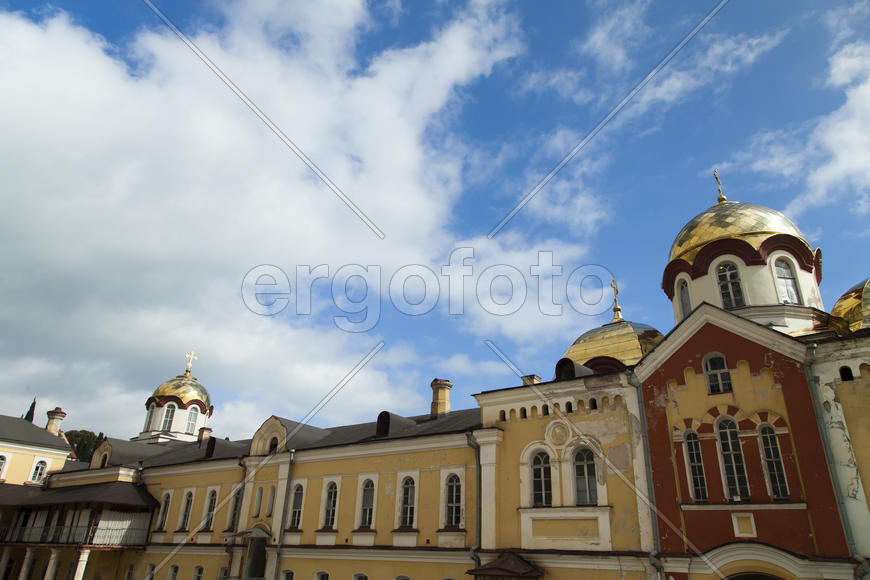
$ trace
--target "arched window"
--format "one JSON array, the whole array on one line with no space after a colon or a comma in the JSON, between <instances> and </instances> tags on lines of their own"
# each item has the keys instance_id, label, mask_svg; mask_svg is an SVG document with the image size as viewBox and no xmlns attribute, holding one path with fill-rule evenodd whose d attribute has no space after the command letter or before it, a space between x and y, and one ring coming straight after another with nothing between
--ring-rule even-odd
<instances>
[{"instance_id":1,"label":"arched window","mask_svg":"<svg viewBox=\"0 0 870 580\"><path fill-rule=\"evenodd\" d=\"M263 486L257 488L255 498L253 513L253 517L259 517L262 505L263 491Z\"/></svg>"},{"instance_id":2,"label":"arched window","mask_svg":"<svg viewBox=\"0 0 870 580\"><path fill-rule=\"evenodd\" d=\"M576 453L574 462L575 470L576 505L597 505L597 487L594 456L592 451L588 449L581 449Z\"/></svg>"},{"instance_id":3,"label":"arched window","mask_svg":"<svg viewBox=\"0 0 870 580\"><path fill-rule=\"evenodd\" d=\"M329 580L329 574L326 572L318 572L316 576L316 580Z\"/></svg>"},{"instance_id":4,"label":"arched window","mask_svg":"<svg viewBox=\"0 0 870 580\"><path fill-rule=\"evenodd\" d=\"M566 406L565 409L566 413L573 413L573 403L569 401L570 402L566 402Z\"/></svg>"},{"instance_id":5,"label":"arched window","mask_svg":"<svg viewBox=\"0 0 870 580\"><path fill-rule=\"evenodd\" d=\"M208 496L206 515L203 530L212 530L214 516L217 500L217 490L211 490Z\"/></svg>"},{"instance_id":6,"label":"arched window","mask_svg":"<svg viewBox=\"0 0 870 580\"><path fill-rule=\"evenodd\" d=\"M171 403L166 405L164 412L164 416L162 426L162 431L171 431L175 410L175 405Z\"/></svg>"},{"instance_id":7,"label":"arched window","mask_svg":"<svg viewBox=\"0 0 870 580\"><path fill-rule=\"evenodd\" d=\"M108 462L108 457L109 459L108 453L103 453L100 462L100 468L104 468L107 466Z\"/></svg>"},{"instance_id":8,"label":"arched window","mask_svg":"<svg viewBox=\"0 0 870 580\"><path fill-rule=\"evenodd\" d=\"M787 499L788 493L786 479L778 441L775 431L770 425L765 425L761 427L760 432L766 472L770 486L772 499Z\"/></svg>"},{"instance_id":9,"label":"arched window","mask_svg":"<svg viewBox=\"0 0 870 580\"><path fill-rule=\"evenodd\" d=\"M204 568L201 566L196 566L194 569L193 580L203 580L204 572Z\"/></svg>"},{"instance_id":10,"label":"arched window","mask_svg":"<svg viewBox=\"0 0 870 580\"><path fill-rule=\"evenodd\" d=\"M38 482L42 480L45 475L47 467L46 461L39 460L35 465L31 477L31 481Z\"/></svg>"},{"instance_id":11,"label":"arched window","mask_svg":"<svg viewBox=\"0 0 870 580\"><path fill-rule=\"evenodd\" d=\"M191 405L188 410L187 422L186 429L186 433L191 434L195 432L199 411L197 405Z\"/></svg>"},{"instance_id":12,"label":"arched window","mask_svg":"<svg viewBox=\"0 0 870 580\"><path fill-rule=\"evenodd\" d=\"M170 494L166 493L163 497L161 505L161 509L158 518L156 529L161 531L165 529L166 522L169 510L171 498Z\"/></svg>"},{"instance_id":13,"label":"arched window","mask_svg":"<svg viewBox=\"0 0 870 580\"><path fill-rule=\"evenodd\" d=\"M301 516L303 501L304 490L301 484L297 484L294 489L293 498L290 517L289 528L294 529L298 529L301 523Z\"/></svg>"},{"instance_id":14,"label":"arched window","mask_svg":"<svg viewBox=\"0 0 870 580\"><path fill-rule=\"evenodd\" d=\"M732 387L730 373L728 369L726 360L722 355L709 355L704 361L704 368L708 390L709 394L715 394L732 392Z\"/></svg>"},{"instance_id":15,"label":"arched window","mask_svg":"<svg viewBox=\"0 0 870 580\"><path fill-rule=\"evenodd\" d=\"M268 453L269 455L277 453L278 449L279 441L277 437L274 437L270 439L268 447Z\"/></svg>"},{"instance_id":16,"label":"arched window","mask_svg":"<svg viewBox=\"0 0 870 580\"><path fill-rule=\"evenodd\" d=\"M849 366L842 366L839 370L840 377L842 381L850 381L854 380L853 372Z\"/></svg>"},{"instance_id":17,"label":"arched window","mask_svg":"<svg viewBox=\"0 0 870 580\"><path fill-rule=\"evenodd\" d=\"M524 407L520 409L520 418L522 419L526 419L527 417L527 412L525 408Z\"/></svg>"},{"instance_id":18,"label":"arched window","mask_svg":"<svg viewBox=\"0 0 870 580\"><path fill-rule=\"evenodd\" d=\"M723 303L723 308L727 309L731 309L744 306L745 303L738 270L735 264L728 262L723 262L718 265L717 272L718 284Z\"/></svg>"},{"instance_id":19,"label":"arched window","mask_svg":"<svg viewBox=\"0 0 870 580\"><path fill-rule=\"evenodd\" d=\"M777 285L780 301L785 304L801 304L801 300L794 271L790 263L785 258L780 258L775 261L775 268L777 281Z\"/></svg>"},{"instance_id":20,"label":"arched window","mask_svg":"<svg viewBox=\"0 0 870 580\"><path fill-rule=\"evenodd\" d=\"M327 488L326 499L324 509L324 520L323 529L333 529L335 522L335 517L337 501L337 486L335 482L329 482Z\"/></svg>"},{"instance_id":21,"label":"arched window","mask_svg":"<svg viewBox=\"0 0 870 580\"><path fill-rule=\"evenodd\" d=\"M285 570L283 573L282 580L294 580L294 573L293 571Z\"/></svg>"},{"instance_id":22,"label":"arched window","mask_svg":"<svg viewBox=\"0 0 870 580\"><path fill-rule=\"evenodd\" d=\"M678 284L678 292L681 315L681 319L686 318L691 312L692 308L688 284L686 280L680 280Z\"/></svg>"},{"instance_id":23,"label":"arched window","mask_svg":"<svg viewBox=\"0 0 870 580\"><path fill-rule=\"evenodd\" d=\"M4 470L6 463L6 457L2 455L0 455L0 479L4 478L3 477Z\"/></svg>"},{"instance_id":24,"label":"arched window","mask_svg":"<svg viewBox=\"0 0 870 580\"><path fill-rule=\"evenodd\" d=\"M374 482L370 479L366 479L363 484L362 489L362 495L360 519L360 528L366 529L371 527L373 517L374 495Z\"/></svg>"},{"instance_id":25,"label":"arched window","mask_svg":"<svg viewBox=\"0 0 870 580\"><path fill-rule=\"evenodd\" d=\"M368 580L368 576L366 574L358 573L359 574L354 574L353 579L354 580Z\"/></svg>"},{"instance_id":26,"label":"arched window","mask_svg":"<svg viewBox=\"0 0 870 580\"><path fill-rule=\"evenodd\" d=\"M545 403L542 407L542 416L549 416L549 406L546 404Z\"/></svg>"},{"instance_id":27,"label":"arched window","mask_svg":"<svg viewBox=\"0 0 870 580\"><path fill-rule=\"evenodd\" d=\"M145 580L153 580L156 566L155 564L148 564L146 568ZM70 563L70 570L75 571L76 563L75 561ZM72 574L68 574L68 578L73 578Z\"/></svg>"},{"instance_id":28,"label":"arched window","mask_svg":"<svg viewBox=\"0 0 870 580\"><path fill-rule=\"evenodd\" d=\"M546 452L539 452L533 457L532 464L533 500L532 502L535 507L552 506L551 470L549 457Z\"/></svg>"},{"instance_id":29,"label":"arched window","mask_svg":"<svg viewBox=\"0 0 870 580\"><path fill-rule=\"evenodd\" d=\"M405 477L402 483L402 499L401 504L400 527L413 527L414 523L415 484L412 477Z\"/></svg>"},{"instance_id":30,"label":"arched window","mask_svg":"<svg viewBox=\"0 0 870 580\"><path fill-rule=\"evenodd\" d=\"M152 427L152 422L155 405L153 402L148 408L147 412L144 426L143 431L150 431Z\"/></svg>"},{"instance_id":31,"label":"arched window","mask_svg":"<svg viewBox=\"0 0 870 580\"><path fill-rule=\"evenodd\" d=\"M169 569L167 580L177 580L179 571L179 566L177 565L172 565Z\"/></svg>"},{"instance_id":32,"label":"arched window","mask_svg":"<svg viewBox=\"0 0 870 580\"><path fill-rule=\"evenodd\" d=\"M240 487L234 494L233 500L233 504L231 509L229 526L229 530L233 531L237 530L240 512L241 508L242 495Z\"/></svg>"},{"instance_id":33,"label":"arched window","mask_svg":"<svg viewBox=\"0 0 870 580\"><path fill-rule=\"evenodd\" d=\"M188 528L190 516L193 500L193 493L188 491L185 495L183 507L182 515L179 528L181 530L187 530Z\"/></svg>"},{"instance_id":34,"label":"arched window","mask_svg":"<svg viewBox=\"0 0 870 580\"><path fill-rule=\"evenodd\" d=\"M726 483L726 492L729 499L736 501L748 499L749 493L745 467L739 440L737 426L733 419L725 418L719 423L718 430Z\"/></svg>"},{"instance_id":35,"label":"arched window","mask_svg":"<svg viewBox=\"0 0 870 580\"><path fill-rule=\"evenodd\" d=\"M693 431L688 431L685 435L686 456L691 480L690 483L692 487L692 495L695 501L705 501L707 498L707 491L701 451L697 433Z\"/></svg>"},{"instance_id":36,"label":"arched window","mask_svg":"<svg viewBox=\"0 0 870 580\"><path fill-rule=\"evenodd\" d=\"M458 528L461 524L461 483L459 477L455 474L450 474L447 479L446 484L446 515L445 528Z\"/></svg>"},{"instance_id":37,"label":"arched window","mask_svg":"<svg viewBox=\"0 0 870 580\"><path fill-rule=\"evenodd\" d=\"M269 517L273 514L275 495L275 486L270 486L265 516Z\"/></svg>"},{"instance_id":38,"label":"arched window","mask_svg":"<svg viewBox=\"0 0 870 580\"><path fill-rule=\"evenodd\" d=\"M597 410L598 408L598 403L596 399L594 398L593 397L590 401L590 405L589 406L590 410Z\"/></svg>"},{"instance_id":39,"label":"arched window","mask_svg":"<svg viewBox=\"0 0 870 580\"><path fill-rule=\"evenodd\" d=\"M499 421L506 421L506 413L504 410L500 410L502 411L499 411Z\"/></svg>"}]
</instances>

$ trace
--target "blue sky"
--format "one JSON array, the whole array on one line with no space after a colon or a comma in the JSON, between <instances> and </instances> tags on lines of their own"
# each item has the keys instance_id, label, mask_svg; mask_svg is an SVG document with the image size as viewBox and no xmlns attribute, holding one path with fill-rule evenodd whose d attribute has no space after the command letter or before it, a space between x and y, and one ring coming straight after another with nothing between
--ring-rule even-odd
<instances>
[{"instance_id":1,"label":"blue sky","mask_svg":"<svg viewBox=\"0 0 870 580\"><path fill-rule=\"evenodd\" d=\"M516 385L518 380L484 343L491 340L525 373L551 378L556 360L581 332L610 320L606 290L598 306L581 314L565 303L566 275L587 265L599 264L617 276L625 318L670 331L674 319L660 283L671 242L683 224L715 202L714 166L730 199L763 204L786 212L824 255L823 299L827 308L866 272L870 170L870 2L729 2L677 56L491 240L486 233L717 4L713 2L402 3L184 2L159 4L166 14L386 235L378 239L142 2L0 2L0 172L2 264L0 362L5 414L20 414L35 394L41 412L58 405L69 411L65 428L89 428L122 437L136 435L144 418L144 401L156 385L182 370L187 349L199 353L194 372L210 390L216 409L212 424L218 434L245 438L271 413L299 419L380 341L384 348L313 421L320 425L373 420L382 408L409 415L427 412L432 377L451 378L453 408L473 407L475 391ZM270 317L247 309L239 291L246 272L265 263L291 274L291 300L296 302L296 266L328 265L331 276L313 285L310 314L299 314L294 304ZM353 272L353 264L380 267L381 279L364 299L358 278L351 280L350 298L381 312L363 332L343 332L333 319L346 315L331 297L336 271ZM390 302L389 279L408 265L430 271L440 283L438 301L422 316L403 315ZM513 313L495 316L479 305L474 288L489 267L517 269L528 288L525 302ZM441 268L455 248L473 248L463 314L451 314ZM561 315L541 313L537 280L530 274L540 252L549 253L565 274L553 279ZM420 278L404 286L410 303L422 299ZM505 301L506 278L493 284L496 301Z\"/></svg>"}]
</instances>

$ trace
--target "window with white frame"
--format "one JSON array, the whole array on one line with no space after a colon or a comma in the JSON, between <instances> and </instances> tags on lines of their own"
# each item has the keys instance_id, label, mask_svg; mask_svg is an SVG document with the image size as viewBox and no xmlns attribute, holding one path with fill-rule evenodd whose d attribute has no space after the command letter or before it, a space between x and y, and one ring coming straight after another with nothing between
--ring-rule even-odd
<instances>
[{"instance_id":1,"label":"window with white frame","mask_svg":"<svg viewBox=\"0 0 870 580\"><path fill-rule=\"evenodd\" d=\"M199 413L198 407L195 405L191 405L188 411L186 430L186 434L193 434L195 431Z\"/></svg>"},{"instance_id":2,"label":"window with white frame","mask_svg":"<svg viewBox=\"0 0 870 580\"><path fill-rule=\"evenodd\" d=\"M711 354L704 358L704 370L709 394L719 394L732 392L732 386L730 373L725 357L720 354Z\"/></svg>"},{"instance_id":3,"label":"window with white frame","mask_svg":"<svg viewBox=\"0 0 870 580\"><path fill-rule=\"evenodd\" d=\"M335 521L338 491L337 484L331 481L327 484L323 518L323 529L334 529Z\"/></svg>"},{"instance_id":4,"label":"window with white frame","mask_svg":"<svg viewBox=\"0 0 870 580\"><path fill-rule=\"evenodd\" d=\"M279 441L278 437L272 437L269 441L267 454L271 455L278 452Z\"/></svg>"},{"instance_id":5,"label":"window with white frame","mask_svg":"<svg viewBox=\"0 0 870 580\"><path fill-rule=\"evenodd\" d=\"M169 571L167 577L168 580L177 580L179 571L179 566L177 565L171 565L169 569Z\"/></svg>"},{"instance_id":6,"label":"window with white frame","mask_svg":"<svg viewBox=\"0 0 870 580\"><path fill-rule=\"evenodd\" d=\"M678 296L681 314L681 319L685 318L690 314L692 310L688 284L686 280L683 279L678 282Z\"/></svg>"},{"instance_id":7,"label":"window with white frame","mask_svg":"<svg viewBox=\"0 0 870 580\"><path fill-rule=\"evenodd\" d=\"M163 531L165 527L170 505L171 497L169 493L165 493L161 503L161 507L157 522L156 530Z\"/></svg>"},{"instance_id":8,"label":"window with white frame","mask_svg":"<svg viewBox=\"0 0 870 580\"><path fill-rule=\"evenodd\" d=\"M193 576L193 580L203 580L204 574L204 568L201 566L196 566L194 569Z\"/></svg>"},{"instance_id":9,"label":"window with white frame","mask_svg":"<svg viewBox=\"0 0 870 580\"><path fill-rule=\"evenodd\" d=\"M148 408L147 412L143 431L150 431L152 427L152 423L155 406L153 402Z\"/></svg>"},{"instance_id":10,"label":"window with white frame","mask_svg":"<svg viewBox=\"0 0 870 580\"><path fill-rule=\"evenodd\" d=\"M358 573L359 574L354 574L353 579L354 580L368 580L368 576L366 574Z\"/></svg>"},{"instance_id":11,"label":"window with white frame","mask_svg":"<svg viewBox=\"0 0 870 580\"><path fill-rule=\"evenodd\" d=\"M400 521L400 527L404 527L413 528L415 516L414 510L415 502L415 483L413 477L405 477L402 483L402 495Z\"/></svg>"},{"instance_id":12,"label":"window with white frame","mask_svg":"<svg viewBox=\"0 0 870 580\"><path fill-rule=\"evenodd\" d=\"M446 509L445 528L458 528L461 524L461 482L459 476L455 474L450 474L447 479L446 484Z\"/></svg>"},{"instance_id":13,"label":"window with white frame","mask_svg":"<svg viewBox=\"0 0 870 580\"><path fill-rule=\"evenodd\" d=\"M737 426L733 419L726 417L719 422L718 430L725 480L727 498L733 501L741 501L749 498L748 484Z\"/></svg>"},{"instance_id":14,"label":"window with white frame","mask_svg":"<svg viewBox=\"0 0 870 580\"><path fill-rule=\"evenodd\" d=\"M707 490L700 445L698 436L695 431L687 431L684 436L686 452L686 458L692 491L692 496L695 501L705 501L707 498Z\"/></svg>"},{"instance_id":15,"label":"window with white frame","mask_svg":"<svg viewBox=\"0 0 870 580\"><path fill-rule=\"evenodd\" d=\"M242 500L242 491L240 487L234 492L233 503L231 509L228 530L235 531L237 530Z\"/></svg>"},{"instance_id":16,"label":"window with white frame","mask_svg":"<svg viewBox=\"0 0 870 580\"><path fill-rule=\"evenodd\" d=\"M532 461L532 505L536 507L552 506L552 492L551 469L549 455L542 451L535 454Z\"/></svg>"},{"instance_id":17,"label":"window with white frame","mask_svg":"<svg viewBox=\"0 0 870 580\"><path fill-rule=\"evenodd\" d=\"M787 484L778 440L774 428L769 425L763 425L760 430L760 435L765 467L772 499L786 499L788 496Z\"/></svg>"},{"instance_id":18,"label":"window with white frame","mask_svg":"<svg viewBox=\"0 0 870 580\"><path fill-rule=\"evenodd\" d=\"M259 517L262 505L263 493L263 487L261 486L256 489L255 498L252 515L254 517Z\"/></svg>"},{"instance_id":19,"label":"window with white frame","mask_svg":"<svg viewBox=\"0 0 870 580\"><path fill-rule=\"evenodd\" d=\"M275 495L276 490L275 486L270 486L265 516L269 517L272 515L274 507Z\"/></svg>"},{"instance_id":20,"label":"window with white frame","mask_svg":"<svg viewBox=\"0 0 870 580\"><path fill-rule=\"evenodd\" d=\"M373 481L370 479L366 479L363 484L362 489L362 494L360 512L360 528L367 529L371 527L373 519L374 497L375 487Z\"/></svg>"},{"instance_id":21,"label":"window with white frame","mask_svg":"<svg viewBox=\"0 0 870 580\"><path fill-rule=\"evenodd\" d=\"M785 304L802 304L794 270L788 260L780 258L775 261L775 268L777 283L777 287L780 301Z\"/></svg>"},{"instance_id":22,"label":"window with white frame","mask_svg":"<svg viewBox=\"0 0 870 580\"><path fill-rule=\"evenodd\" d=\"M193 492L188 491L185 495L184 500L180 523L179 526L179 530L188 530L189 521L193 502Z\"/></svg>"},{"instance_id":23,"label":"window with white frame","mask_svg":"<svg viewBox=\"0 0 870 580\"><path fill-rule=\"evenodd\" d=\"M329 574L326 572L318 572L316 575L316 580L329 580Z\"/></svg>"},{"instance_id":24,"label":"window with white frame","mask_svg":"<svg viewBox=\"0 0 870 580\"><path fill-rule=\"evenodd\" d=\"M153 580L156 567L156 564L148 564L146 568L145 580ZM74 571L76 563L72 561L70 567Z\"/></svg>"},{"instance_id":25,"label":"window with white frame","mask_svg":"<svg viewBox=\"0 0 870 580\"><path fill-rule=\"evenodd\" d=\"M294 580L294 572L289 570L284 570L282 576L282 580Z\"/></svg>"},{"instance_id":26,"label":"window with white frame","mask_svg":"<svg viewBox=\"0 0 870 580\"><path fill-rule=\"evenodd\" d=\"M31 476L31 481L36 482L40 482L44 478L47 468L47 462L43 460L40 460L35 463Z\"/></svg>"},{"instance_id":27,"label":"window with white frame","mask_svg":"<svg viewBox=\"0 0 870 580\"><path fill-rule=\"evenodd\" d=\"M2 480L7 461L6 456L2 455L0 455L0 480L1 478Z\"/></svg>"},{"instance_id":28,"label":"window with white frame","mask_svg":"<svg viewBox=\"0 0 870 580\"><path fill-rule=\"evenodd\" d=\"M162 426L162 431L171 431L175 410L175 406L172 402L166 405L164 410L164 414Z\"/></svg>"},{"instance_id":29,"label":"window with white frame","mask_svg":"<svg viewBox=\"0 0 870 580\"><path fill-rule=\"evenodd\" d=\"M736 265L731 262L721 262L717 268L717 278L720 295L722 299L723 308L730 309L741 307L745 305L745 301L741 284L739 272Z\"/></svg>"},{"instance_id":30,"label":"window with white frame","mask_svg":"<svg viewBox=\"0 0 870 580\"><path fill-rule=\"evenodd\" d=\"M294 529L299 529L301 522L301 517L303 504L304 492L303 486L301 484L297 484L294 488L289 524L289 528Z\"/></svg>"},{"instance_id":31,"label":"window with white frame","mask_svg":"<svg viewBox=\"0 0 870 580\"><path fill-rule=\"evenodd\" d=\"M597 485L594 456L593 452L589 449L579 449L575 455L574 460L575 475L576 505L580 506L585 505L597 505Z\"/></svg>"},{"instance_id":32,"label":"window with white frame","mask_svg":"<svg viewBox=\"0 0 870 580\"><path fill-rule=\"evenodd\" d=\"M212 530L214 516L217 500L217 490L211 490L208 495L206 512L203 530Z\"/></svg>"}]
</instances>

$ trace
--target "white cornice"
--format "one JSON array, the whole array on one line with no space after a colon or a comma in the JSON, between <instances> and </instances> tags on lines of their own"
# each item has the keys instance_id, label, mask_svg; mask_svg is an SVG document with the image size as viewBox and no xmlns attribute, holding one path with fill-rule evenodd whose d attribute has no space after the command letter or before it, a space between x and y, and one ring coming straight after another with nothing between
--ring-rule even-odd
<instances>
[{"instance_id":1,"label":"white cornice","mask_svg":"<svg viewBox=\"0 0 870 580\"><path fill-rule=\"evenodd\" d=\"M436 435L384 441L375 443L362 443L330 448L297 451L294 463L304 463L318 461L377 456L385 454L403 454L421 451L429 451L467 447L467 440L464 433Z\"/></svg>"},{"instance_id":2,"label":"white cornice","mask_svg":"<svg viewBox=\"0 0 870 580\"><path fill-rule=\"evenodd\" d=\"M658 344L634 369L634 373L641 382L645 381L681 347L687 342L706 324L710 324L768 348L794 360L805 361L806 346L791 337L705 303L694 310L692 314Z\"/></svg>"},{"instance_id":3,"label":"white cornice","mask_svg":"<svg viewBox=\"0 0 870 580\"><path fill-rule=\"evenodd\" d=\"M604 393L609 389L624 389L631 388L623 379L625 373L613 373L606 376L611 378L612 383L604 386L594 385L587 385L587 381L593 378L592 376L560 381L556 381L496 391L481 393L473 395L480 406L491 405L495 406L538 403L542 401L540 394L545 392L551 399L557 399L562 396L575 397L581 394L593 393L598 394ZM601 383L603 377L595 376L595 381Z\"/></svg>"},{"instance_id":4,"label":"white cornice","mask_svg":"<svg viewBox=\"0 0 870 580\"><path fill-rule=\"evenodd\" d=\"M346 560L404 562L415 562L461 564L466 564L473 567L466 549L456 550L429 550L395 549L335 548L330 546L318 547L301 547L283 546L280 550L279 557L284 558Z\"/></svg>"},{"instance_id":5,"label":"white cornice","mask_svg":"<svg viewBox=\"0 0 870 580\"><path fill-rule=\"evenodd\" d=\"M73 449L67 449L65 450L52 447L35 445L31 444L17 443L6 440L0 439L0 446L7 447L11 449L35 454L44 455L48 454L60 456L62 458L67 457Z\"/></svg>"},{"instance_id":6,"label":"white cornice","mask_svg":"<svg viewBox=\"0 0 870 580\"><path fill-rule=\"evenodd\" d=\"M151 478L164 476L179 475L225 471L235 469L241 470L237 459L220 460L192 462L169 466L165 466L145 467L143 473L143 480L147 480Z\"/></svg>"},{"instance_id":7,"label":"white cornice","mask_svg":"<svg viewBox=\"0 0 870 580\"><path fill-rule=\"evenodd\" d=\"M135 481L137 474L137 470L133 468L117 466L98 469L91 469L67 473L59 472L54 472L51 476L50 483L78 483L80 486L86 484L88 480L103 479L108 476L113 477L115 481L119 481L123 478L129 478Z\"/></svg>"}]
</instances>

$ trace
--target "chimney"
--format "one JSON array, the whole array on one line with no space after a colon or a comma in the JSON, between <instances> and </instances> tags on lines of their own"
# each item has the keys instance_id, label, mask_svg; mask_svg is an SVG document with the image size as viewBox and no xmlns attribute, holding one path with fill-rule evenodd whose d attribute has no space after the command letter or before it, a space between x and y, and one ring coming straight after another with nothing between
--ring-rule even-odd
<instances>
[{"instance_id":1,"label":"chimney","mask_svg":"<svg viewBox=\"0 0 870 580\"><path fill-rule=\"evenodd\" d=\"M431 418L436 418L450 411L450 405L449 392L453 385L449 380L434 378L430 385L433 391L433 396L431 406Z\"/></svg>"},{"instance_id":2,"label":"chimney","mask_svg":"<svg viewBox=\"0 0 870 580\"><path fill-rule=\"evenodd\" d=\"M212 429L208 427L201 427L198 432L198 441L200 444L205 441L211 438Z\"/></svg>"},{"instance_id":3,"label":"chimney","mask_svg":"<svg viewBox=\"0 0 870 580\"><path fill-rule=\"evenodd\" d=\"M67 415L60 407L56 407L55 409L47 412L48 420L45 429L53 435L57 436L59 435L60 425L62 421Z\"/></svg>"},{"instance_id":4,"label":"chimney","mask_svg":"<svg viewBox=\"0 0 870 580\"><path fill-rule=\"evenodd\" d=\"M541 383L542 380L540 376L534 374L522 376L523 385L533 385Z\"/></svg>"}]
</instances>

